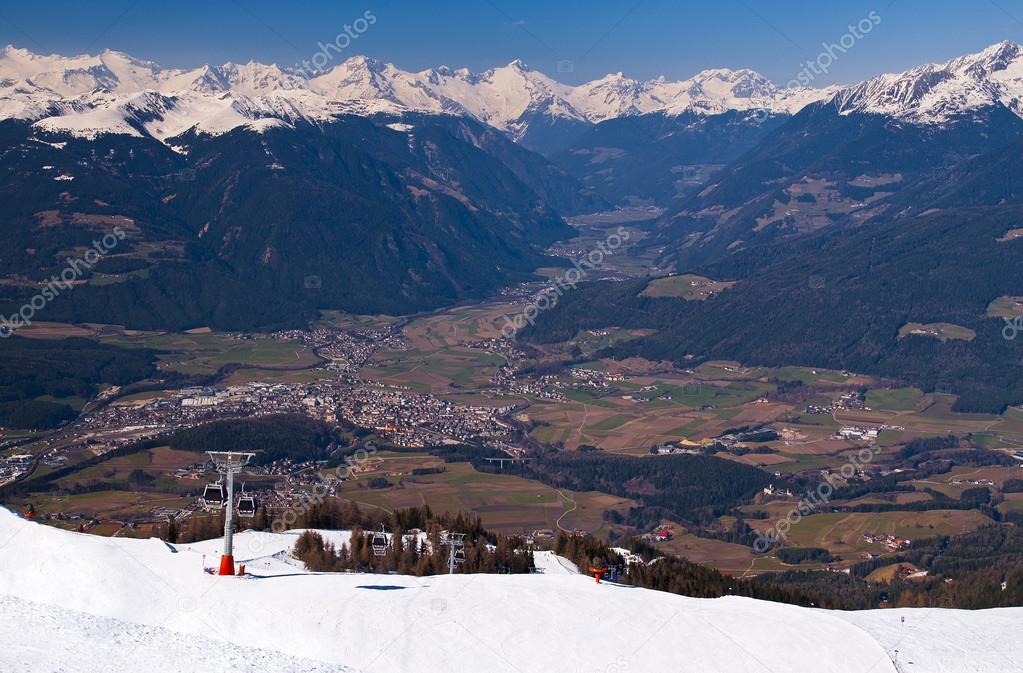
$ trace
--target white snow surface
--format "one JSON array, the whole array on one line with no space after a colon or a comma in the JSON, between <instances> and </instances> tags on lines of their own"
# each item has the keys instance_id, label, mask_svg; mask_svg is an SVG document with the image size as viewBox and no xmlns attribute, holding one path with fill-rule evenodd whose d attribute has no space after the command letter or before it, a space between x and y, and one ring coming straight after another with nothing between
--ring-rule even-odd
<instances>
[{"instance_id":1,"label":"white snow surface","mask_svg":"<svg viewBox=\"0 0 1023 673\"><path fill-rule=\"evenodd\" d=\"M551 553L537 555L542 575L464 575L429 577L309 573L287 553L300 531L282 534L242 533L235 538L236 561L247 564L245 577L218 577L202 572L204 553L208 567L217 563L219 540L171 546L158 540L111 539L63 531L25 520L0 508L0 670L22 673L147 671L153 673L206 670L277 673L334 671L443 673L460 670L539 672L662 671L702 673L891 673L898 670L926 673L1020 671L1023 647L1014 636L1023 613L1021 608L972 612L917 609L841 613L808 609L742 598L696 599L607 583L599 585ZM345 543L349 533L321 531L333 544ZM900 670L891 661L897 648Z\"/></svg>"}]
</instances>

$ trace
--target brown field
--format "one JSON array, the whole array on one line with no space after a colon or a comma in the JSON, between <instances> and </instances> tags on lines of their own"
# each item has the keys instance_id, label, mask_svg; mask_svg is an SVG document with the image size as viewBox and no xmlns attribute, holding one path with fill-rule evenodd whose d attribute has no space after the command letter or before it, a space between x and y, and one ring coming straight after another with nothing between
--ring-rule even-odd
<instances>
[{"instance_id":1,"label":"brown field","mask_svg":"<svg viewBox=\"0 0 1023 673\"><path fill-rule=\"evenodd\" d=\"M658 409L652 409L648 406L623 401L601 400L603 404L589 403L553 403L545 401L536 402L528 410L530 418L552 424L553 428L543 428L533 434L545 441L563 441L566 448L575 449L581 444L588 444L610 450L647 450L651 445L681 438L682 434L673 431L696 421L698 427L694 428L698 435L704 424L713 422L707 413L687 412L678 407ZM544 439L543 431L547 431L549 439Z\"/></svg>"},{"instance_id":2,"label":"brown field","mask_svg":"<svg viewBox=\"0 0 1023 673\"><path fill-rule=\"evenodd\" d=\"M674 374L657 376L639 376L625 383L616 384L620 391L599 397L586 390L561 390L572 401L566 402L535 400L527 411L531 419L551 425L534 429L533 436L544 442L563 442L567 448L573 449L584 443L612 451L645 452L652 445L687 438L696 440L714 437L737 425L755 425L773 420L792 408L787 405L749 403L766 389L765 384L717 380L695 380L690 376ZM670 393L673 399L644 402L626 398L646 386L656 386L656 393ZM697 408L704 405L713 407L702 411Z\"/></svg>"},{"instance_id":3,"label":"brown field","mask_svg":"<svg viewBox=\"0 0 1023 673\"><path fill-rule=\"evenodd\" d=\"M821 438L815 441L795 442L780 444L777 448L785 454L804 455L837 455L841 453L859 447L850 441ZM829 438L832 434L831 430L816 432L800 428L800 431L810 434L822 435Z\"/></svg>"},{"instance_id":4,"label":"brown field","mask_svg":"<svg viewBox=\"0 0 1023 673\"><path fill-rule=\"evenodd\" d=\"M919 336L936 338L943 342L950 340L959 340L972 341L976 336L976 332L968 328L959 325L948 323L933 323L929 324L907 323L900 328L898 335L899 339L911 336Z\"/></svg>"},{"instance_id":5,"label":"brown field","mask_svg":"<svg viewBox=\"0 0 1023 673\"><path fill-rule=\"evenodd\" d=\"M1009 493L1004 495L1005 501L999 505L998 509L1004 513L1011 512L1023 512L1023 493Z\"/></svg>"},{"instance_id":6,"label":"brown field","mask_svg":"<svg viewBox=\"0 0 1023 673\"><path fill-rule=\"evenodd\" d=\"M320 323L344 329L372 329L379 330L388 328L401 320L398 316L378 315L361 315L348 313L337 310L325 310L320 312Z\"/></svg>"},{"instance_id":7,"label":"brown field","mask_svg":"<svg viewBox=\"0 0 1023 673\"><path fill-rule=\"evenodd\" d=\"M978 484L951 484L953 480L961 481L968 480L990 480L994 482L996 488L1000 488L1006 479L1023 479L1023 467L984 467L978 468L967 466L955 467L950 472L938 475L933 475L925 480L918 480L911 482L916 489L929 488L944 493L950 497L958 499L961 493L965 490L978 487Z\"/></svg>"},{"instance_id":8,"label":"brown field","mask_svg":"<svg viewBox=\"0 0 1023 673\"><path fill-rule=\"evenodd\" d=\"M660 551L676 555L696 563L710 566L727 573L740 574L746 571L753 564L755 556L752 549L741 545L702 538L686 533L680 533L678 526L672 526L675 530L675 537L669 541L656 543L656 548Z\"/></svg>"},{"instance_id":9,"label":"brown field","mask_svg":"<svg viewBox=\"0 0 1023 673\"><path fill-rule=\"evenodd\" d=\"M1015 296L1001 296L991 302L987 309L986 314L992 317L999 317L1008 319L1012 319L1023 315L1023 297Z\"/></svg>"},{"instance_id":10,"label":"brown field","mask_svg":"<svg viewBox=\"0 0 1023 673\"><path fill-rule=\"evenodd\" d=\"M37 322L18 330L18 335L21 336L40 339L61 339L71 337L90 337L95 335L95 331L87 327L74 325L63 323L41 322Z\"/></svg>"},{"instance_id":11,"label":"brown field","mask_svg":"<svg viewBox=\"0 0 1023 673\"><path fill-rule=\"evenodd\" d=\"M403 331L411 349L433 350L451 346L456 346L467 341L499 337L504 323L502 316L507 315L512 316L521 311L523 305L504 302L471 307L454 308L427 315L411 322Z\"/></svg>"},{"instance_id":12,"label":"brown field","mask_svg":"<svg viewBox=\"0 0 1023 673\"><path fill-rule=\"evenodd\" d=\"M658 278L649 282L644 290L640 293L642 296L683 298L689 301L703 301L711 296L735 285L735 281L717 281L693 274L680 275Z\"/></svg>"},{"instance_id":13,"label":"brown field","mask_svg":"<svg viewBox=\"0 0 1023 673\"><path fill-rule=\"evenodd\" d=\"M198 453L175 450L168 447L159 447L126 456L115 457L96 465L77 472L55 482L62 488L68 488L76 484L84 485L94 481L125 481L133 470L140 469L150 475L167 477L179 468L203 461L204 456Z\"/></svg>"},{"instance_id":14,"label":"brown field","mask_svg":"<svg viewBox=\"0 0 1023 673\"><path fill-rule=\"evenodd\" d=\"M444 347L433 350L381 351L375 353L368 365L361 370L363 378L387 385L406 385L417 391L441 395L463 390L473 390L486 386L504 360L499 356L481 350L456 347Z\"/></svg>"},{"instance_id":15,"label":"brown field","mask_svg":"<svg viewBox=\"0 0 1023 673\"><path fill-rule=\"evenodd\" d=\"M889 503L904 504L934 500L930 494L922 492L894 492L883 494L871 494L849 500L835 500L830 503L838 507L849 506L854 506L862 504L885 504ZM887 498L881 496L891 496Z\"/></svg>"},{"instance_id":16,"label":"brown field","mask_svg":"<svg viewBox=\"0 0 1023 673\"><path fill-rule=\"evenodd\" d=\"M479 389L488 385L490 379L505 360L501 357L481 350L462 347L464 343L500 336L504 322L501 316L518 312L521 308L505 302L465 308L454 308L416 318L403 328L408 350L376 352L361 374L364 378L387 385L406 385L415 391L443 395Z\"/></svg>"},{"instance_id":17,"label":"brown field","mask_svg":"<svg viewBox=\"0 0 1023 673\"><path fill-rule=\"evenodd\" d=\"M603 514L604 510L623 509L634 505L633 501L596 492L582 493L557 490L538 482L508 475L479 473L466 463L444 464L440 459L429 456L391 456L385 454L375 470L360 474L359 479L346 482L338 495L363 504L390 510L427 504L436 512L463 511L479 515L488 529L508 533L528 533L541 528L557 529L559 524L567 530L580 529L598 535L606 532ZM419 476L410 475L412 467L444 466L445 473ZM382 489L370 489L365 486L367 479L384 475L392 485Z\"/></svg>"},{"instance_id":18,"label":"brown field","mask_svg":"<svg viewBox=\"0 0 1023 673\"><path fill-rule=\"evenodd\" d=\"M222 385L229 386L242 385L254 382L275 383L307 383L322 380L334 379L337 375L327 370L312 369L279 370L273 369L251 368L241 368L234 371L222 380Z\"/></svg>"},{"instance_id":19,"label":"brown field","mask_svg":"<svg viewBox=\"0 0 1023 673\"><path fill-rule=\"evenodd\" d=\"M731 460L748 465L765 467L794 462L794 459L781 454L762 454L750 453L740 456L722 453L717 455L722 458Z\"/></svg>"},{"instance_id":20,"label":"brown field","mask_svg":"<svg viewBox=\"0 0 1023 673\"><path fill-rule=\"evenodd\" d=\"M904 563L897 563L891 565L882 567L877 569L872 572L865 578L868 583L879 584L879 583L890 584L898 575L903 570L908 570L912 572L916 572L920 569L912 564Z\"/></svg>"},{"instance_id":21,"label":"brown field","mask_svg":"<svg viewBox=\"0 0 1023 673\"><path fill-rule=\"evenodd\" d=\"M116 520L136 514L148 512L155 507L162 506L184 508L192 504L192 498L156 493L145 493L111 490L69 496L39 495L31 496L29 500L40 514L50 514L76 512L98 519L112 519Z\"/></svg>"},{"instance_id":22,"label":"brown field","mask_svg":"<svg viewBox=\"0 0 1023 673\"><path fill-rule=\"evenodd\" d=\"M674 535L673 540L655 543L655 548L663 552L673 554L699 564L710 566L726 574L738 576L756 575L761 573L782 571L792 568L771 555L757 555L747 546L703 538L690 534L676 524L663 521L662 525L671 529ZM801 568L810 569L820 566L815 564L802 564Z\"/></svg>"}]
</instances>

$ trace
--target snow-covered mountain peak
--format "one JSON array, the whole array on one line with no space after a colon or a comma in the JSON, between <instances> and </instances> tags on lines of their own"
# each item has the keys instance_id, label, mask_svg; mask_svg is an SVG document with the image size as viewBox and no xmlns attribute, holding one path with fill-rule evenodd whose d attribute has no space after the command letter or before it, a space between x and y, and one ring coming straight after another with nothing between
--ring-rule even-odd
<instances>
[{"instance_id":1,"label":"snow-covered mountain peak","mask_svg":"<svg viewBox=\"0 0 1023 673\"><path fill-rule=\"evenodd\" d=\"M505 67L510 69L517 70L524 72L528 72L531 70L529 66L520 59L512 59Z\"/></svg>"},{"instance_id":2,"label":"snow-covered mountain peak","mask_svg":"<svg viewBox=\"0 0 1023 673\"><path fill-rule=\"evenodd\" d=\"M238 64L228 63L208 70L215 73L224 85L224 89L247 95L269 95L282 91L290 91L308 88L308 83L306 79L295 73L286 71L274 64L267 65L251 61L245 64Z\"/></svg>"},{"instance_id":3,"label":"snow-covered mountain peak","mask_svg":"<svg viewBox=\"0 0 1023 673\"><path fill-rule=\"evenodd\" d=\"M855 86L844 89L837 94L835 101L841 112L883 114L914 123L940 124L962 114L993 106L1003 106L1023 117L1023 47L1012 41L1004 41L990 46L978 53L961 56L940 64L926 64L901 73L880 75Z\"/></svg>"},{"instance_id":4,"label":"snow-covered mountain peak","mask_svg":"<svg viewBox=\"0 0 1023 673\"><path fill-rule=\"evenodd\" d=\"M740 98L752 98L757 97L768 98L777 94L779 90L778 86L757 72L749 69L732 70L728 69L712 69L702 71L692 78L693 82L705 89L713 88L721 94L725 94Z\"/></svg>"}]
</instances>

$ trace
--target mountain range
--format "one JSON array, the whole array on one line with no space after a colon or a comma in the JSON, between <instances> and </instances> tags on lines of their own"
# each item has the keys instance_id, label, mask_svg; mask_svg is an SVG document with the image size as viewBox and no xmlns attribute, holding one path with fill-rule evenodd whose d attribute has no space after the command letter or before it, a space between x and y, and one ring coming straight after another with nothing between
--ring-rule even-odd
<instances>
[{"instance_id":1,"label":"mountain range","mask_svg":"<svg viewBox=\"0 0 1023 673\"><path fill-rule=\"evenodd\" d=\"M564 85L518 61L480 73L443 67L412 73L364 56L354 56L311 78L302 71L257 63L170 69L108 49L95 56L46 56L7 46L0 57L0 118L30 119L43 128L91 138L100 133L149 135L165 143L189 129L214 135L267 118L286 125L299 120L323 122L340 113L372 114L410 111L469 116L510 134L515 139L528 143L532 125L558 123L587 127L609 119L655 112L717 114L731 110L762 110L790 113L828 94L829 90L783 89L751 70L708 69L684 81L653 80L642 83L618 73L578 86Z\"/></svg>"},{"instance_id":2,"label":"mountain range","mask_svg":"<svg viewBox=\"0 0 1023 673\"><path fill-rule=\"evenodd\" d=\"M516 61L482 73L439 67L414 74L366 57L352 57L311 78L297 70L255 63L170 69L109 50L94 56L46 56L7 46L0 57L0 136L3 244L0 253L8 278L0 288L0 310L15 310L97 234L129 222L127 238L73 293L48 305L50 319L123 323L146 328L216 327L243 328L298 324L321 308L402 313L484 296L544 263L543 247L573 233L561 217L626 205L656 205L666 209L646 240L661 250L660 266L678 270L720 264L734 255L825 233L914 218L939 201L945 207L1003 207L1020 193L1012 181L1015 143L1023 134L1023 47L1003 41L975 54L846 87L784 89L751 70L706 70L684 81L636 81L617 73L576 87L563 84ZM984 157L1007 169L992 177ZM968 190L952 176L969 176Z\"/></svg>"},{"instance_id":3,"label":"mountain range","mask_svg":"<svg viewBox=\"0 0 1023 673\"><path fill-rule=\"evenodd\" d=\"M89 136L99 133L147 134L164 141L190 129L215 134L262 119L324 121L343 111L361 113L414 111L470 116L526 141L532 124L543 119L591 125L612 119L653 113L713 115L736 110L762 110L777 114L793 114L814 101L832 100L842 114L881 114L913 123L941 123L961 113L997 104L1023 116L1023 65L1018 44L1006 41L942 64L924 65L900 74L885 74L849 87L782 88L752 70L708 69L684 80L637 81L618 73L576 86L564 85L518 61L480 73L443 66L412 73L364 56L354 56L310 78L302 70L258 63L209 65L188 69L171 69L115 51L79 56L40 55L8 45L0 56L0 118L30 119L45 128Z\"/></svg>"}]
</instances>

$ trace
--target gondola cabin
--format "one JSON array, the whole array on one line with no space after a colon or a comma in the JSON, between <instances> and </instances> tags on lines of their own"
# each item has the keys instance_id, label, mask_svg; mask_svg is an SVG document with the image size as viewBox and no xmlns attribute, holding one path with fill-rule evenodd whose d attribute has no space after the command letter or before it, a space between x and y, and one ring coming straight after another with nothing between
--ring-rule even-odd
<instances>
[{"instance_id":1,"label":"gondola cabin","mask_svg":"<svg viewBox=\"0 0 1023 673\"><path fill-rule=\"evenodd\" d=\"M375 532L371 540L371 548L375 556L384 556L386 553L388 545L388 539L386 535L383 531Z\"/></svg>"},{"instance_id":2,"label":"gondola cabin","mask_svg":"<svg viewBox=\"0 0 1023 673\"><path fill-rule=\"evenodd\" d=\"M242 495L239 499L237 509L239 516L245 518L251 518L255 516L257 506L257 501L253 496L247 495Z\"/></svg>"},{"instance_id":3,"label":"gondola cabin","mask_svg":"<svg viewBox=\"0 0 1023 673\"><path fill-rule=\"evenodd\" d=\"M204 506L214 509L219 509L223 507L227 498L226 489L222 483L211 483L206 485L203 492L202 499Z\"/></svg>"}]
</instances>

